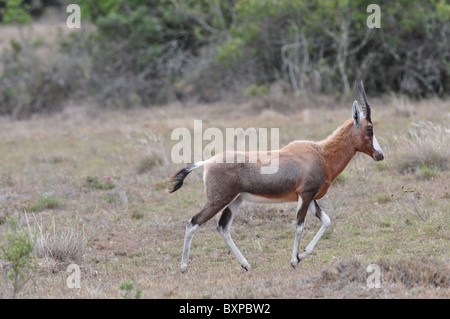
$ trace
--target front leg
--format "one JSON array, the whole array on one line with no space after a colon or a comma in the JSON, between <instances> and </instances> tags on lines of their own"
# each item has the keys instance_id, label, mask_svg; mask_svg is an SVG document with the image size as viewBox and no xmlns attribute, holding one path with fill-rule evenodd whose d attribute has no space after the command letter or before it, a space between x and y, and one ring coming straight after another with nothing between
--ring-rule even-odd
<instances>
[{"instance_id":1,"label":"front leg","mask_svg":"<svg viewBox=\"0 0 450 319\"><path fill-rule=\"evenodd\" d=\"M297 268L299 260L298 261L298 256L299 244L302 232L304 227L304 223L298 224L298 221L296 227L293 249L293 251L291 261L291 263L292 267ZM298 215L300 209L302 205L302 199L299 195L298 198L298 202L296 211Z\"/></svg>"},{"instance_id":2,"label":"front leg","mask_svg":"<svg viewBox=\"0 0 450 319\"><path fill-rule=\"evenodd\" d=\"M302 232L303 232L306 214L311 204L313 204L311 200L312 200L313 196L307 196L303 195L303 199L299 194L298 198L297 213L297 222L294 241L293 250L291 261L291 266L297 269L300 259L298 258L299 244Z\"/></svg>"},{"instance_id":3,"label":"front leg","mask_svg":"<svg viewBox=\"0 0 450 319\"><path fill-rule=\"evenodd\" d=\"M328 227L330 223L330 219L327 214L323 211L321 210L316 201L315 201L310 204L315 208L310 207L310 210L315 212L316 217L320 219L322 223L321 227L312 240L305 249L304 252L298 255L298 260L300 261L306 258L313 250L316 244Z\"/></svg>"},{"instance_id":4,"label":"front leg","mask_svg":"<svg viewBox=\"0 0 450 319\"><path fill-rule=\"evenodd\" d=\"M291 262L291 266L297 269L299 261L298 256L299 244L302 232L303 232L304 226L304 222L300 224L297 224L295 234L294 244L293 248L293 252Z\"/></svg>"}]
</instances>

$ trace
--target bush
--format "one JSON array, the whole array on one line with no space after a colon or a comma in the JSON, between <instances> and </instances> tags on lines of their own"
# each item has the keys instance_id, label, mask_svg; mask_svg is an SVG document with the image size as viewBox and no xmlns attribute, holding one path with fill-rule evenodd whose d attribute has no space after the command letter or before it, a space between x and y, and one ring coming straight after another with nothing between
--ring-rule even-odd
<instances>
[{"instance_id":1,"label":"bush","mask_svg":"<svg viewBox=\"0 0 450 319\"><path fill-rule=\"evenodd\" d=\"M387 258L381 258L375 263L380 266L382 275L381 282L382 287L387 287L396 284L401 284L409 288L426 286L447 289L449 286L450 280L448 263L435 258L416 257L409 259L392 260ZM342 260L337 263L334 268L324 270L321 275L315 281L316 286L333 286L337 289L341 289L353 283L362 284L366 284L368 275L367 266L362 263L360 259L355 257L346 260Z\"/></svg>"},{"instance_id":2,"label":"bush","mask_svg":"<svg viewBox=\"0 0 450 319\"><path fill-rule=\"evenodd\" d=\"M408 2L404 0L382 8L382 29L367 29L367 5L366 1L338 2L321 1L308 2L285 0L275 2L267 0L260 1L244 0L237 2L193 0L189 1L152 1L150 7L146 1L137 1L123 12L124 1L118 1L95 9L85 1L93 21L99 28L99 39L110 39L104 43L104 52L113 52L98 55L101 59L93 64L109 78L108 69L102 69L101 63L117 65L123 77L122 85L112 83L111 95L118 89L123 91L115 102L125 99L124 105L133 105L130 96L144 105L149 102L156 103L193 96L207 102L225 98L232 92L236 96L266 93L263 89L278 81L288 84L292 91L306 90L321 93L349 94L350 86L354 79L370 76L365 82L372 92L394 91L414 96L443 95L445 87L449 85L449 72L448 39L450 6L441 1L433 3L425 1ZM132 87L126 89L127 83L133 83ZM116 44L122 47L119 51L115 49Z\"/></svg>"},{"instance_id":3,"label":"bush","mask_svg":"<svg viewBox=\"0 0 450 319\"><path fill-rule=\"evenodd\" d=\"M14 21L17 22L25 22L34 17L36 18L42 16L42 15L47 7L60 7L62 3L58 0L41 0L37 1L33 0L0 0L0 22L10 23ZM1 10L1 9L7 8L5 10Z\"/></svg>"},{"instance_id":4,"label":"bush","mask_svg":"<svg viewBox=\"0 0 450 319\"><path fill-rule=\"evenodd\" d=\"M44 112L49 113L60 110L72 93L77 91L83 78L82 71L78 64L79 59L73 59L69 56L55 53L50 60L39 57L36 50L40 44L38 43L33 44L29 39L22 39L22 41L12 41L10 50L3 53L0 58L0 63L3 67L3 71L0 75L0 115L9 115L15 118L28 118L31 114Z\"/></svg>"},{"instance_id":5,"label":"bush","mask_svg":"<svg viewBox=\"0 0 450 319\"><path fill-rule=\"evenodd\" d=\"M84 233L74 228L70 228L66 230L55 229L50 232L44 232L40 226L39 231L35 246L35 254L40 258L52 258L53 260L61 262L76 261L80 260L83 254L86 244L86 240Z\"/></svg>"},{"instance_id":6,"label":"bush","mask_svg":"<svg viewBox=\"0 0 450 319\"><path fill-rule=\"evenodd\" d=\"M38 212L42 211L46 209L53 209L58 208L61 204L59 200L55 196L52 192L45 192L37 201L26 204L22 207L23 210L27 212Z\"/></svg>"},{"instance_id":7,"label":"bush","mask_svg":"<svg viewBox=\"0 0 450 319\"><path fill-rule=\"evenodd\" d=\"M73 33L68 40L60 40L61 50L50 59L37 58L30 45L21 40L14 42L13 47L3 58L4 69L0 77L0 113L24 118L33 113L59 110L68 98L90 100L104 107L121 108L152 105L191 98L206 102L228 99L251 98L255 95L267 95L267 88L279 82L290 91L301 94L309 92L348 96L354 79L363 79L372 93L393 91L415 97L444 96L446 87L450 86L450 57L449 53L450 5L443 1L398 1L381 6L381 29L370 29L366 26L368 1L352 1L242 0L238 1L178 0L107 0L103 1L79 0L84 17L96 26L91 30L86 22L82 32ZM32 19L18 0L10 0L16 10L8 10L7 22L29 23Z\"/></svg>"},{"instance_id":8,"label":"bush","mask_svg":"<svg viewBox=\"0 0 450 319\"><path fill-rule=\"evenodd\" d=\"M12 217L9 220L10 229L6 236L2 241L2 245L0 247L0 258L10 263L7 272L7 277L12 280L13 288L13 298L16 298L17 294L27 279L26 272L34 269L34 259L32 253L34 249L34 242L27 234L19 230L16 219Z\"/></svg>"},{"instance_id":9,"label":"bush","mask_svg":"<svg viewBox=\"0 0 450 319\"><path fill-rule=\"evenodd\" d=\"M133 297L129 294L133 291L133 288L135 288L135 281L134 277L128 282L126 281L122 282L119 288L120 288L120 290L124 291L124 295L122 297L125 299L129 299ZM134 298L139 300L142 294L142 289L136 288L135 291Z\"/></svg>"},{"instance_id":10,"label":"bush","mask_svg":"<svg viewBox=\"0 0 450 319\"><path fill-rule=\"evenodd\" d=\"M263 95L267 95L269 92L269 91L266 86L262 85L260 85L252 84L244 89L243 94L246 97L254 97Z\"/></svg>"},{"instance_id":11,"label":"bush","mask_svg":"<svg viewBox=\"0 0 450 319\"><path fill-rule=\"evenodd\" d=\"M96 44L92 56L92 70L89 87L96 92L95 97L104 106L118 108L128 108L134 106L161 103L178 98L184 91L179 89L179 83L188 67L199 53L200 48L209 41L208 37L213 29L224 28L229 14L224 14L222 20L212 14L213 11L231 6L231 1L217 2L211 4L207 1L189 1L141 0L129 2L124 0L95 2L85 0L80 2L83 13L99 28L94 37Z\"/></svg>"},{"instance_id":12,"label":"bush","mask_svg":"<svg viewBox=\"0 0 450 319\"><path fill-rule=\"evenodd\" d=\"M112 178L108 176L104 176L102 181L99 177L93 176L88 176L85 178L84 185L87 187L91 188L91 189L108 190L115 188L115 184Z\"/></svg>"},{"instance_id":13,"label":"bush","mask_svg":"<svg viewBox=\"0 0 450 319\"><path fill-rule=\"evenodd\" d=\"M161 135L155 134L151 132L146 132L144 137L133 139L130 144L133 149L133 151L141 155L139 162L137 166L137 173L142 174L147 172L156 167L166 167L170 162L166 150L164 146L164 139Z\"/></svg>"}]
</instances>

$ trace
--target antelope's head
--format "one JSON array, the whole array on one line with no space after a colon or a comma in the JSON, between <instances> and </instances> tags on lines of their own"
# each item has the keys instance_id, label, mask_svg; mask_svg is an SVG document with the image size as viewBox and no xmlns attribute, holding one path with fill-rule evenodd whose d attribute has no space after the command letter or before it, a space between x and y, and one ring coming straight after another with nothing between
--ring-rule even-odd
<instances>
[{"instance_id":1,"label":"antelope's head","mask_svg":"<svg viewBox=\"0 0 450 319\"><path fill-rule=\"evenodd\" d=\"M380 161L384 159L384 154L374 134L373 124L371 120L371 109L364 88L362 80L360 86L356 85L357 92L359 101L362 107L361 111L358 105L358 102L355 100L352 107L352 112L354 123L354 128L357 133L354 136L354 141L357 151L367 154L376 161Z\"/></svg>"}]
</instances>

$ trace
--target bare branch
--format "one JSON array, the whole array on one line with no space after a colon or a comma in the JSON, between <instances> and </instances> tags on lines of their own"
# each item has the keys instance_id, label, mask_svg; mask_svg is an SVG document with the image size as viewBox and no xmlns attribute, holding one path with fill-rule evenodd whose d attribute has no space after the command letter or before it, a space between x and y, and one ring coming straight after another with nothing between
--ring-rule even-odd
<instances>
[{"instance_id":1,"label":"bare branch","mask_svg":"<svg viewBox=\"0 0 450 319\"><path fill-rule=\"evenodd\" d=\"M355 47L347 52L347 56L354 54L360 50L367 44L371 34L372 29L367 29L367 30L365 33L363 40Z\"/></svg>"}]
</instances>

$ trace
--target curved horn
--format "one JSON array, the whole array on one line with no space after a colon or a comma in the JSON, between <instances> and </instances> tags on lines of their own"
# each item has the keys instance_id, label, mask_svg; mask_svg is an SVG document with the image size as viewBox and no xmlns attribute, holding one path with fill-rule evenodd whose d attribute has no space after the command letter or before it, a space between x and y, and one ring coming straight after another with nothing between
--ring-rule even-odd
<instances>
[{"instance_id":1,"label":"curved horn","mask_svg":"<svg viewBox=\"0 0 450 319\"><path fill-rule=\"evenodd\" d=\"M370 121L371 119L371 112L370 105L368 101L366 93L364 87L362 79L360 83L361 90L360 90L358 85L356 85L356 89L357 91L359 101L362 107L363 114L366 119Z\"/></svg>"}]
</instances>

